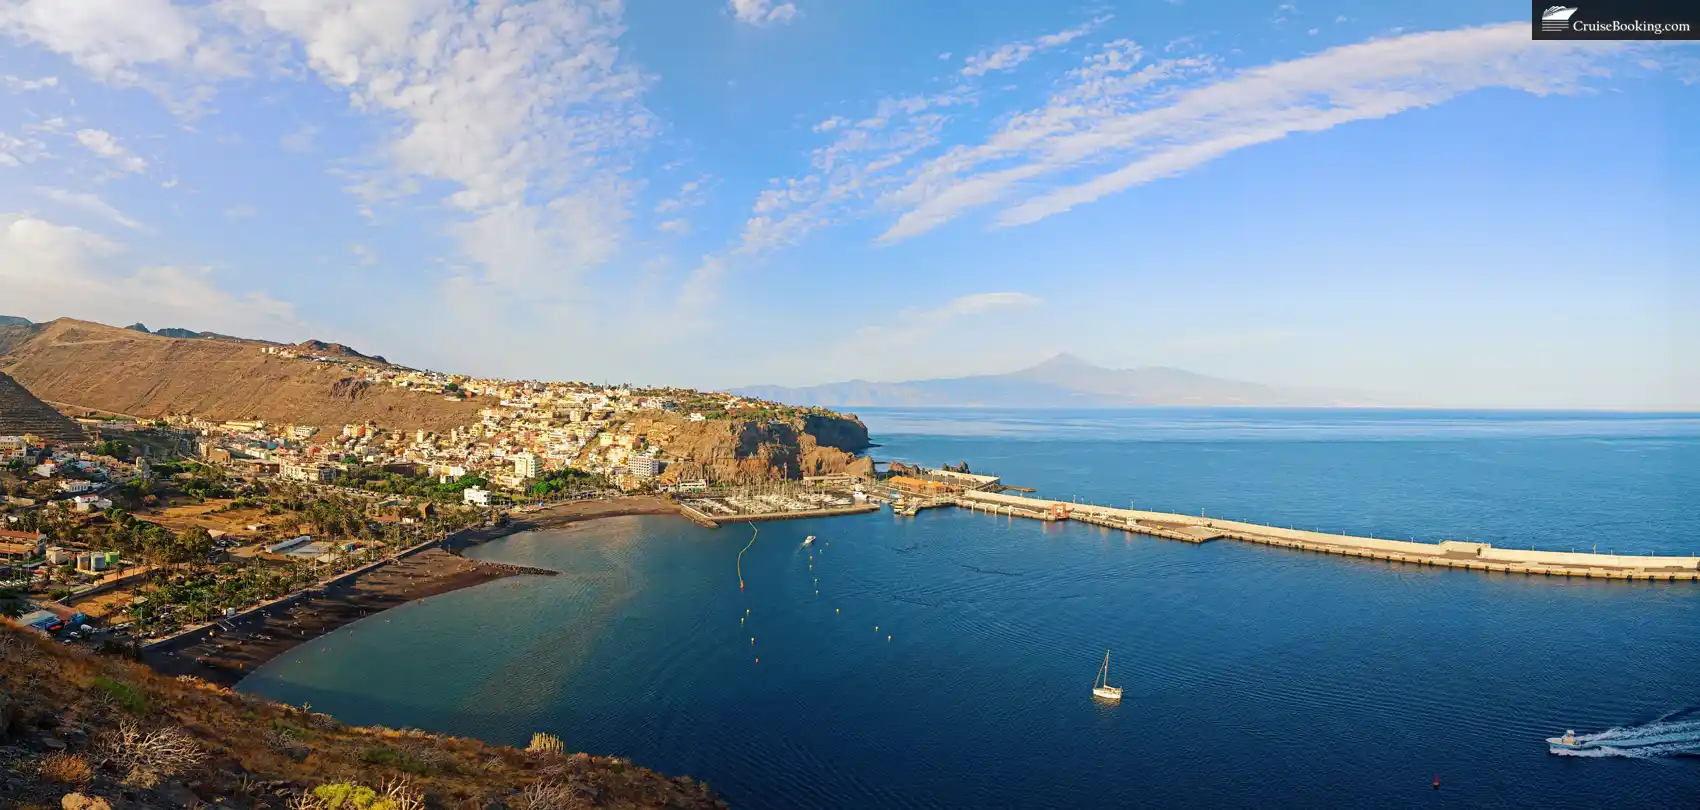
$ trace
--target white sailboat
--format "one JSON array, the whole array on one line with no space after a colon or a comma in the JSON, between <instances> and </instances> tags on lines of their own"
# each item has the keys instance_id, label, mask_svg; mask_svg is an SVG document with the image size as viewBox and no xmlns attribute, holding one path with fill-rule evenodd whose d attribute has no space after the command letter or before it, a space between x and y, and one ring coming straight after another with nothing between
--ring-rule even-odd
<instances>
[{"instance_id":1,"label":"white sailboat","mask_svg":"<svg viewBox=\"0 0 1700 810\"><path fill-rule=\"evenodd\" d=\"M1094 697L1110 701L1120 701L1122 694L1122 688L1109 686L1107 677L1109 658L1109 652L1107 649L1105 659L1095 679L1092 693Z\"/></svg>"}]
</instances>

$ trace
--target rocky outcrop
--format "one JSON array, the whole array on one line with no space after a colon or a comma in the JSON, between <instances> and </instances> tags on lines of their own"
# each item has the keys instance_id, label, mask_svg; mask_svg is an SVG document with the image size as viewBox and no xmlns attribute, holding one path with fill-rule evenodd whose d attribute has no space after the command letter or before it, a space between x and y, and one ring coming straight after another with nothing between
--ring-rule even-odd
<instances>
[{"instance_id":1,"label":"rocky outcrop","mask_svg":"<svg viewBox=\"0 0 1700 810\"><path fill-rule=\"evenodd\" d=\"M807 476L844 473L870 475L873 461L856 453L869 446L867 428L855 417L819 412L786 419L761 420L732 418L693 422L669 413L635 419L632 427L669 456L681 460L670 465L663 474L662 483L699 479L728 483L750 483Z\"/></svg>"}]
</instances>

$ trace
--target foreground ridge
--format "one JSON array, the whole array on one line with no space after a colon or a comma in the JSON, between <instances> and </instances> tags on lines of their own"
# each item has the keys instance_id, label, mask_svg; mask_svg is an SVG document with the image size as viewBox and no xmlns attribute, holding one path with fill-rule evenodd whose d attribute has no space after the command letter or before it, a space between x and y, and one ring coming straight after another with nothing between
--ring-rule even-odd
<instances>
[{"instance_id":1,"label":"foreground ridge","mask_svg":"<svg viewBox=\"0 0 1700 810\"><path fill-rule=\"evenodd\" d=\"M706 786L687 777L672 778L632 765L627 759L566 752L562 739L541 732L526 750L420 731L348 726L306 707L286 706L193 679L165 677L124 658L58 645L29 633L0 626L0 805L9 808L85 808L89 810L160 810L211 806L243 810L347 807L348 796L389 797L393 808L498 808L516 810L585 807L706 810L727 807Z\"/></svg>"}]
</instances>

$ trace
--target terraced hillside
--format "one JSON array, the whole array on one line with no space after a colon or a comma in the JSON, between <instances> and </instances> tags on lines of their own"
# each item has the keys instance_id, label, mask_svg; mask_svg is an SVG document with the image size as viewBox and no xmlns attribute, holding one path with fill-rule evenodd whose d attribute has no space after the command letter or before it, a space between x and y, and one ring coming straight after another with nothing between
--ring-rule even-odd
<instances>
[{"instance_id":1,"label":"terraced hillside","mask_svg":"<svg viewBox=\"0 0 1700 810\"><path fill-rule=\"evenodd\" d=\"M45 324L0 327L0 371L10 374L42 400L88 409L151 418L184 412L215 419L262 419L267 421L329 425L372 421L395 428L441 430L476 422L482 403L476 400L448 401L442 397L347 379L347 372L339 367L262 354L263 342L234 339L190 339L169 337L70 319L61 319Z\"/></svg>"},{"instance_id":2,"label":"terraced hillside","mask_svg":"<svg viewBox=\"0 0 1700 810\"><path fill-rule=\"evenodd\" d=\"M0 436L11 436L33 434L54 442L80 442L83 437L81 429L73 422L39 399L10 376L0 372Z\"/></svg>"}]
</instances>

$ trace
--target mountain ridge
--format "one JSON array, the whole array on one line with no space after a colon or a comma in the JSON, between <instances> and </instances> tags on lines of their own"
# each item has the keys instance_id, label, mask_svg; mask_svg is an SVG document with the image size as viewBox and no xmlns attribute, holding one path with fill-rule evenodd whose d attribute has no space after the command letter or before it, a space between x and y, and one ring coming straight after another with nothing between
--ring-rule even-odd
<instances>
[{"instance_id":1,"label":"mountain ridge","mask_svg":"<svg viewBox=\"0 0 1700 810\"><path fill-rule=\"evenodd\" d=\"M1060 353L1038 364L1006 373L885 383L856 379L822 385L795 387L759 385L731 389L733 393L801 406L844 407L1025 407L1029 408L1178 406L1185 407L1374 407L1387 405L1381 398L1359 392L1281 387L1209 376L1170 366L1148 366L1131 369L1115 369L1098 366L1069 353Z\"/></svg>"}]
</instances>

